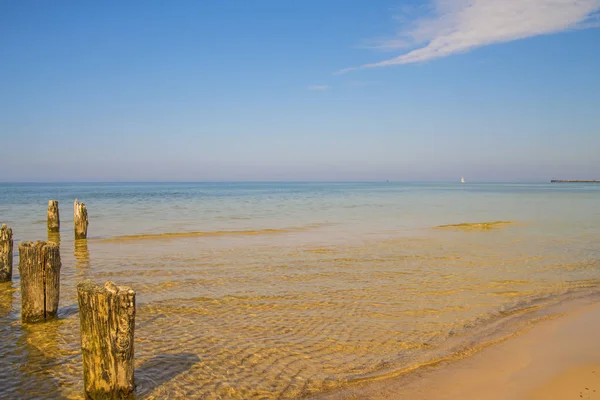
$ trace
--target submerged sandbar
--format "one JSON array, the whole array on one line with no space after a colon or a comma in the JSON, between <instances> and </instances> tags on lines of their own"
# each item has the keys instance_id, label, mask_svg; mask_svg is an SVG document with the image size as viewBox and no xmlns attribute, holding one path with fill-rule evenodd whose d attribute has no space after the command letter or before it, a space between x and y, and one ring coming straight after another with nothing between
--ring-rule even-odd
<instances>
[{"instance_id":1,"label":"submerged sandbar","mask_svg":"<svg viewBox=\"0 0 600 400\"><path fill-rule=\"evenodd\" d=\"M208 231L167 232L163 233L124 235L102 239L102 241L107 242L142 240L154 240L180 238L203 237L236 236L252 236L287 233L304 231L318 228L326 224L309 224L311 225L283 228L273 228L249 230L230 230Z\"/></svg>"},{"instance_id":2,"label":"submerged sandbar","mask_svg":"<svg viewBox=\"0 0 600 400\"><path fill-rule=\"evenodd\" d=\"M517 222L510 221L492 221L488 222L467 222L455 224L444 225L440 225L435 228L450 229L475 230L488 230L503 226L515 224Z\"/></svg>"}]
</instances>

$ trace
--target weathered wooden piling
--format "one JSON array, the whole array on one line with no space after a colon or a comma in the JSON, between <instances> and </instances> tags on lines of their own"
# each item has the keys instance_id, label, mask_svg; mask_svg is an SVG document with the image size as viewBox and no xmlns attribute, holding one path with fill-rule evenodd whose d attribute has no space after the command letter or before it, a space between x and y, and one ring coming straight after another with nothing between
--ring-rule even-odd
<instances>
[{"instance_id":1,"label":"weathered wooden piling","mask_svg":"<svg viewBox=\"0 0 600 400\"><path fill-rule=\"evenodd\" d=\"M87 209L84 203L79 203L77 198L74 203L74 221L75 235L75 239L87 239L88 219Z\"/></svg>"},{"instance_id":2,"label":"weathered wooden piling","mask_svg":"<svg viewBox=\"0 0 600 400\"><path fill-rule=\"evenodd\" d=\"M47 219L47 226L48 232L60 232L60 222L59 215L58 200L49 200L48 204Z\"/></svg>"},{"instance_id":3,"label":"weathered wooden piling","mask_svg":"<svg viewBox=\"0 0 600 400\"><path fill-rule=\"evenodd\" d=\"M91 399L129 399L134 397L135 386L134 379L134 337L135 315L135 291L128 287L122 286L117 286L112 282L106 282L103 287L87 280L80 282L77 286L81 332L81 343L83 359L84 383L86 398Z\"/></svg>"},{"instance_id":4,"label":"weathered wooden piling","mask_svg":"<svg viewBox=\"0 0 600 400\"><path fill-rule=\"evenodd\" d=\"M0 231L0 282L11 281L12 277L13 263L13 244L12 229L6 226L6 224L2 224Z\"/></svg>"},{"instance_id":5,"label":"weathered wooden piling","mask_svg":"<svg viewBox=\"0 0 600 400\"><path fill-rule=\"evenodd\" d=\"M57 314L60 294L60 273L61 265L59 245L55 243L48 243L41 241L34 242L26 242L19 244L19 267L21 287L22 319L23 323L34 323L46 321L55 318Z\"/></svg>"}]
</instances>

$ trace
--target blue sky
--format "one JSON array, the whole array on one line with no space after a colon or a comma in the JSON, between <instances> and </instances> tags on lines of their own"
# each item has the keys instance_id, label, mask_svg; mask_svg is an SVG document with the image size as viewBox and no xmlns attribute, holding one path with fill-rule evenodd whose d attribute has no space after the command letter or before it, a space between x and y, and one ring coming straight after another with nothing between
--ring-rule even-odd
<instances>
[{"instance_id":1,"label":"blue sky","mask_svg":"<svg viewBox=\"0 0 600 400\"><path fill-rule=\"evenodd\" d=\"M54 2L21 0L0 2L0 181L138 181L307 180L455 180L520 181L600 177L600 0L460 0L402 1L375 0L235 1Z\"/></svg>"}]
</instances>

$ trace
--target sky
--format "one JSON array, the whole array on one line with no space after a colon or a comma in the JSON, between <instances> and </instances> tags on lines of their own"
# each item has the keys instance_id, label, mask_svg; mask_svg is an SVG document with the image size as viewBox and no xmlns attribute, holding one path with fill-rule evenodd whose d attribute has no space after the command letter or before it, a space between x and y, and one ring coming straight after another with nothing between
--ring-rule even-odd
<instances>
[{"instance_id":1,"label":"sky","mask_svg":"<svg viewBox=\"0 0 600 400\"><path fill-rule=\"evenodd\" d=\"M385 180L412 181L457 181L461 176L470 181L546 181L553 178L600 179L600 0L338 0L104 1L100 2L21 0L0 3L0 181L362 181Z\"/></svg>"}]
</instances>

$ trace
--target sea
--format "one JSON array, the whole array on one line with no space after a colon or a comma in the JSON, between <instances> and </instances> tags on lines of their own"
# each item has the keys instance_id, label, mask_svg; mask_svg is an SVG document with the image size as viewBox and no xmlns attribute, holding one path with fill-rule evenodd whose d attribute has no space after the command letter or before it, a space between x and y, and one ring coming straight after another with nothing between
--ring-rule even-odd
<instances>
[{"instance_id":1,"label":"sea","mask_svg":"<svg viewBox=\"0 0 600 400\"><path fill-rule=\"evenodd\" d=\"M409 183L387 182L351 183L293 183L0 183L0 221L14 230L14 272L12 282L0 283L0 398L83 398L83 379L76 283L86 279L129 286L136 291L135 376L138 398L259 399L289 399L310 397L365 381L406 374L428 365L467 356L488 345L553 316L543 311L557 302L600 294L600 184L500 183ZM44 324L24 325L20 320L21 308L18 243L45 239L60 243L61 271L59 318ZM74 240L73 205L75 198L86 205L89 217L88 240ZM47 203L51 199L59 201L61 233L48 234L46 224Z\"/></svg>"}]
</instances>

